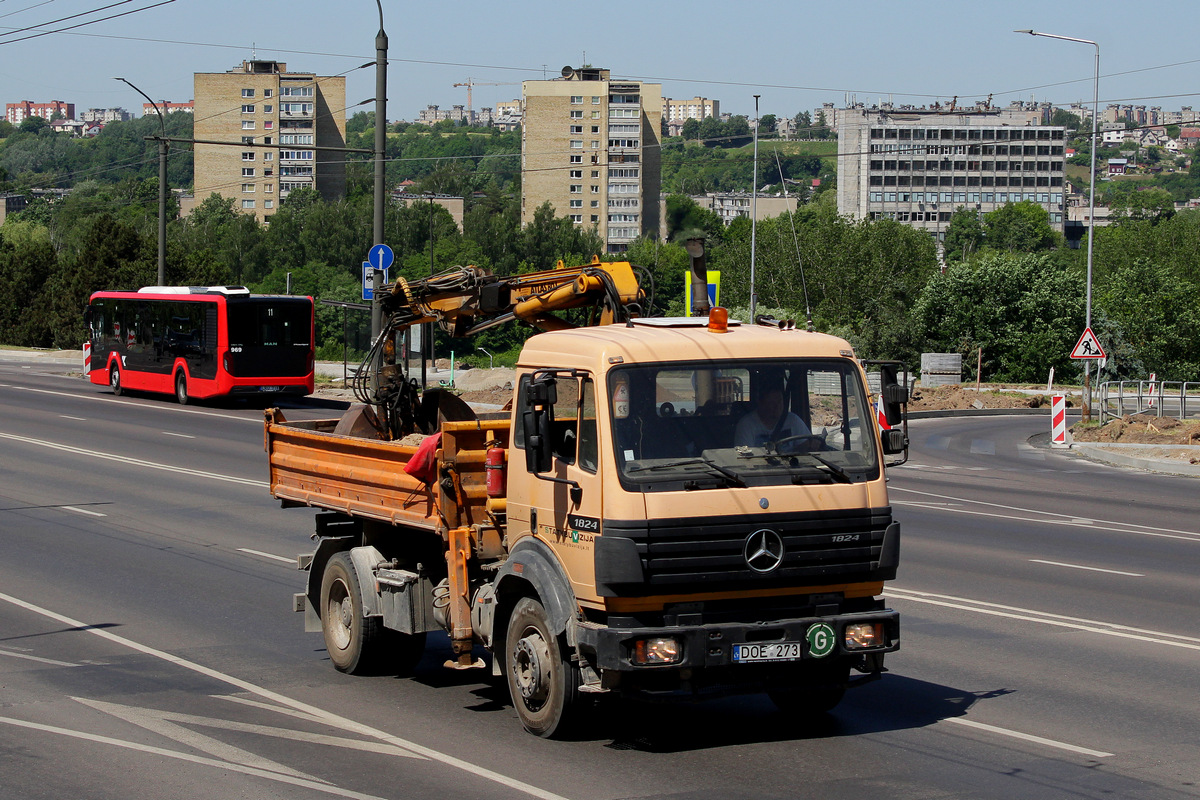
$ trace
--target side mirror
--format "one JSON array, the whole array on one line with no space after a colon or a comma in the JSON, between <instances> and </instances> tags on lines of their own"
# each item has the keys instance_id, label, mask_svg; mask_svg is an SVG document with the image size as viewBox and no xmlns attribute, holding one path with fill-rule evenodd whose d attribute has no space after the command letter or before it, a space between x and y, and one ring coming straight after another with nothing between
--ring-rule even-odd
<instances>
[{"instance_id":1,"label":"side mirror","mask_svg":"<svg viewBox=\"0 0 1200 800\"><path fill-rule=\"evenodd\" d=\"M553 406L557 399L556 382L552 376L548 375L536 378L529 383L525 396L525 408L523 412L523 425L525 432L525 450L527 471L534 474L548 472L551 468L553 457L552 422Z\"/></svg>"},{"instance_id":2,"label":"side mirror","mask_svg":"<svg viewBox=\"0 0 1200 800\"><path fill-rule=\"evenodd\" d=\"M550 470L553 456L550 421L546 409L536 407L523 412L523 423L526 434L525 445L526 467L527 471L534 474L543 473Z\"/></svg>"},{"instance_id":3,"label":"side mirror","mask_svg":"<svg viewBox=\"0 0 1200 800\"><path fill-rule=\"evenodd\" d=\"M899 364L893 363L880 363L881 393L885 416L889 425L893 426L900 425L903 421L903 407L907 402L907 396L905 388L899 384L898 379Z\"/></svg>"},{"instance_id":4,"label":"side mirror","mask_svg":"<svg viewBox=\"0 0 1200 800\"><path fill-rule=\"evenodd\" d=\"M907 444L905 435L903 431L899 429L893 429L889 430L881 431L881 443L884 454L888 455L892 455L904 453L907 448Z\"/></svg>"}]
</instances>

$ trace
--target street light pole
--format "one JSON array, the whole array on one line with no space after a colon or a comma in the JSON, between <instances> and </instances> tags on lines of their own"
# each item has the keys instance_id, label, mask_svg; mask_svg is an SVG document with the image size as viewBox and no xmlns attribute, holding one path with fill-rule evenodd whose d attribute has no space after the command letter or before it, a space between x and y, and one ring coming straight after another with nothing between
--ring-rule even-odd
<instances>
[{"instance_id":1,"label":"street light pole","mask_svg":"<svg viewBox=\"0 0 1200 800\"><path fill-rule=\"evenodd\" d=\"M754 322L756 313L757 299L755 286L756 256L756 231L757 215L756 211L757 187L759 104L760 95L754 95L755 105L755 122L752 176L752 232L750 268L750 323Z\"/></svg>"},{"instance_id":2,"label":"street light pole","mask_svg":"<svg viewBox=\"0 0 1200 800\"><path fill-rule=\"evenodd\" d=\"M1014 32L1092 45L1095 49L1094 89L1093 98L1090 167L1088 234L1086 277L1086 298L1085 325L1089 330L1091 326L1093 250L1094 244L1096 169L1096 159L1098 120L1098 91L1100 72L1100 48L1096 41L1035 31L1030 28ZM1085 368L1082 418L1085 423L1091 421L1090 359L1084 361Z\"/></svg>"},{"instance_id":3,"label":"street light pole","mask_svg":"<svg viewBox=\"0 0 1200 800\"><path fill-rule=\"evenodd\" d=\"M144 97L154 108L160 120L160 137L154 137L158 139L159 159L159 189L157 285L161 286L165 285L166 223L167 189L167 168L168 144L165 128L165 119L157 103L126 79L122 77L114 78L125 83Z\"/></svg>"},{"instance_id":4,"label":"street light pole","mask_svg":"<svg viewBox=\"0 0 1200 800\"><path fill-rule=\"evenodd\" d=\"M379 30L376 36L376 82L375 105L374 168L374 198L373 245L384 244L385 180L386 110L388 37L385 32L381 0L376 0L379 14ZM382 311L380 294L382 287L381 275L376 270L373 285L373 299L371 307L371 334L373 342L379 335L382 328Z\"/></svg>"}]
</instances>

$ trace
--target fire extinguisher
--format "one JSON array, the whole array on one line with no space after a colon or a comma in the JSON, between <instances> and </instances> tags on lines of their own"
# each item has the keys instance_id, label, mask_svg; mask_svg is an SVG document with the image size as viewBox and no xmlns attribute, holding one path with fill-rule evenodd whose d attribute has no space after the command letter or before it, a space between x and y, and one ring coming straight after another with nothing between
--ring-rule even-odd
<instances>
[{"instance_id":1,"label":"fire extinguisher","mask_svg":"<svg viewBox=\"0 0 1200 800\"><path fill-rule=\"evenodd\" d=\"M504 489L506 476L505 463L506 450L498 446L487 449L485 460L486 490L489 497L502 497L506 494Z\"/></svg>"}]
</instances>

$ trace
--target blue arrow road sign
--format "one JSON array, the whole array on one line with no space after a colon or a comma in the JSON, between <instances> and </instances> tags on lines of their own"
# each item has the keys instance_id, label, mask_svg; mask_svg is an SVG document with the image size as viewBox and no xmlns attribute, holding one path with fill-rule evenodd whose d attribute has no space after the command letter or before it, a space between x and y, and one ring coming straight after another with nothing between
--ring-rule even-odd
<instances>
[{"instance_id":1,"label":"blue arrow road sign","mask_svg":"<svg viewBox=\"0 0 1200 800\"><path fill-rule=\"evenodd\" d=\"M394 263L394 254L391 248L384 244L375 244L370 249L368 257L368 263L377 269L386 270Z\"/></svg>"}]
</instances>

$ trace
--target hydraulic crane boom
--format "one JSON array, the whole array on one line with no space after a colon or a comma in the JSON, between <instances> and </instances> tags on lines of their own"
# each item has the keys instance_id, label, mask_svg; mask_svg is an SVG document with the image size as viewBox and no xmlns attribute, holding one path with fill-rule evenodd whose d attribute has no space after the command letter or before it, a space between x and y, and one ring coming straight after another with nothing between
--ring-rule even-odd
<instances>
[{"instance_id":1,"label":"hydraulic crane boom","mask_svg":"<svg viewBox=\"0 0 1200 800\"><path fill-rule=\"evenodd\" d=\"M557 269L503 278L477 266L460 267L412 282L401 278L385 287L381 302L385 326L355 379L355 397L376 410L368 419L384 438L399 438L422 427L421 420L434 416L425 408L418 382L408 379L396 363L395 334L418 324L435 323L453 338L462 338L507 322L524 322L544 331L624 322L643 313L646 297L630 262L602 262L595 256L590 264L566 268L560 260ZM576 309L588 310L583 323L569 322L559 314Z\"/></svg>"}]
</instances>

